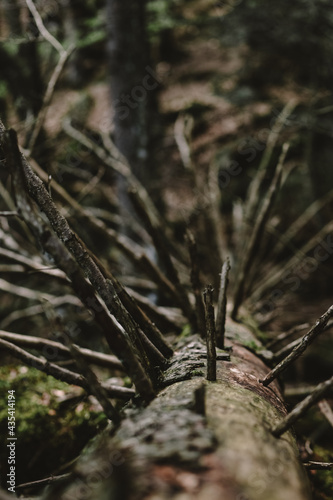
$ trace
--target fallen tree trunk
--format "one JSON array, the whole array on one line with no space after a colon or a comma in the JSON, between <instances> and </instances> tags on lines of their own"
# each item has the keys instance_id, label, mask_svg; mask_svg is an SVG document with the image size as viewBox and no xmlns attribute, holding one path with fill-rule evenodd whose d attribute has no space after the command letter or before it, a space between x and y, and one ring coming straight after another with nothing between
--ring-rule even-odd
<instances>
[{"instance_id":1,"label":"fallen tree trunk","mask_svg":"<svg viewBox=\"0 0 333 500\"><path fill-rule=\"evenodd\" d=\"M272 432L287 414L278 384L269 377L269 387L264 383L269 370L257 355L244 346L259 343L249 329L229 320L225 330L228 352L219 349L215 360L215 342L211 343L207 358L207 349L200 337L190 338L184 345L177 345L174 354L161 334L126 293L111 272L104 267L72 230L57 208L43 184L20 153L13 131L5 131L0 121L0 128L6 167L11 174L19 213L43 248L67 275L74 291L100 324L111 349L119 358L136 388L136 398L121 414L111 405L110 416L114 425L99 435L81 455L73 471L51 484L44 494L43 500L68 500L72 498L92 500L190 500L194 499L227 500L308 500L310 496L306 475L299 459L297 445L292 433L288 431L278 438ZM81 375L87 375L87 389L97 396L106 414L110 403L99 382L74 348ZM213 338L215 329L212 301L207 288L206 313L207 331ZM52 365L34 357L37 367L45 369ZM48 216L50 225L40 216L37 207ZM216 381L208 382L205 377L215 380L215 361L216 365ZM123 330L113 320L115 316ZM191 306L187 321L193 313Z\"/></svg>"},{"instance_id":2,"label":"fallen tree trunk","mask_svg":"<svg viewBox=\"0 0 333 500\"><path fill-rule=\"evenodd\" d=\"M280 438L275 438L270 430L287 415L278 384L274 381L267 389L259 381L269 371L263 362L241 343L256 340L245 326L229 321L226 328L227 343L231 348L229 361L225 361L226 355L220 352L217 362L217 382L209 382L204 379L206 349L198 337L177 350L161 383L167 385L147 407L142 409L130 408L126 409L126 417L117 430L103 432L82 455L71 476L51 488L46 495L46 500L80 498L99 500L106 498L128 500L146 499L203 500L303 500L311 498L307 478L298 456L298 449L292 432L288 431Z\"/></svg>"}]
</instances>

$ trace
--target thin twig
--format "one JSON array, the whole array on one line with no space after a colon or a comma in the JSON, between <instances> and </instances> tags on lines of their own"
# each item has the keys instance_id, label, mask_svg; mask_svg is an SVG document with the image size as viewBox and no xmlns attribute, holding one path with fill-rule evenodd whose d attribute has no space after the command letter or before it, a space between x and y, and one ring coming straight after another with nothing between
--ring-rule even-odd
<instances>
[{"instance_id":1,"label":"thin twig","mask_svg":"<svg viewBox=\"0 0 333 500\"><path fill-rule=\"evenodd\" d=\"M0 338L7 340L16 345L29 347L44 352L44 353L52 351L52 353L57 352L63 355L70 355L69 348L59 342L54 341L38 337L28 335L24 335L0 330ZM75 345L75 346L85 358L89 362L97 365L106 367L117 370L124 371L124 368L121 362L114 356L94 351Z\"/></svg>"},{"instance_id":2,"label":"thin twig","mask_svg":"<svg viewBox=\"0 0 333 500\"><path fill-rule=\"evenodd\" d=\"M269 372L263 380L260 380L264 386L268 385L305 351L308 346L312 343L325 328L329 320L333 315L333 306L331 306L317 321L315 325L304 335L301 341L286 358L277 365L274 369Z\"/></svg>"},{"instance_id":3,"label":"thin twig","mask_svg":"<svg viewBox=\"0 0 333 500\"><path fill-rule=\"evenodd\" d=\"M113 229L105 225L103 221L94 216L91 212L77 203L77 201L68 194L63 187L53 180L52 186L54 191L73 209L75 216L83 216L95 228L103 232L104 236L110 240L114 244L134 263L136 267L138 266L155 282L160 286L162 290L178 304L179 295L176 288L171 282L141 248L132 240L126 236L118 233ZM47 174L33 159L29 159L32 165L34 170L43 181L47 183Z\"/></svg>"},{"instance_id":4,"label":"thin twig","mask_svg":"<svg viewBox=\"0 0 333 500\"><path fill-rule=\"evenodd\" d=\"M285 399L296 398L303 398L309 395L314 391L316 386L312 385L298 385L294 386L290 385L286 385L284 391L284 395Z\"/></svg>"},{"instance_id":5,"label":"thin twig","mask_svg":"<svg viewBox=\"0 0 333 500\"><path fill-rule=\"evenodd\" d=\"M59 60L54 70L48 83L41 108L35 121L33 130L30 137L28 147L29 153L31 154L35 145L37 139L42 127L50 104L54 93L57 82L68 59L74 50L72 45L69 49L61 52ZM28 2L29 0L25 0Z\"/></svg>"},{"instance_id":6,"label":"thin twig","mask_svg":"<svg viewBox=\"0 0 333 500\"><path fill-rule=\"evenodd\" d=\"M136 302L139 306L141 310L145 312L153 322L160 326L161 329L163 325L163 330L170 331L181 330L184 324L185 319L181 312L179 308L168 307L164 306L160 306L154 303L146 297L140 294L134 290L126 287L126 289L130 295Z\"/></svg>"},{"instance_id":7,"label":"thin twig","mask_svg":"<svg viewBox=\"0 0 333 500\"><path fill-rule=\"evenodd\" d=\"M284 234L282 239L281 237L270 255L270 259L275 259L281 254L288 244L294 240L296 235L314 218L317 213L333 200L333 189L330 191L321 198L314 201L295 222L294 221Z\"/></svg>"},{"instance_id":8,"label":"thin twig","mask_svg":"<svg viewBox=\"0 0 333 500\"><path fill-rule=\"evenodd\" d=\"M270 350L282 341L287 339L294 335L294 334L304 330L309 327L312 326L308 323L304 323L304 324L294 326L287 331L281 333L275 337L265 345L266 348Z\"/></svg>"},{"instance_id":9,"label":"thin twig","mask_svg":"<svg viewBox=\"0 0 333 500\"><path fill-rule=\"evenodd\" d=\"M12 284L3 279L0 279L0 289L5 292L21 297L31 300L39 301L46 300L51 301L57 297L50 294L43 292L32 290L28 288Z\"/></svg>"},{"instance_id":10,"label":"thin twig","mask_svg":"<svg viewBox=\"0 0 333 500\"><path fill-rule=\"evenodd\" d=\"M299 346L301 342L303 337L299 337L301 338L296 339L285 346L283 347L278 351L273 354L273 362L277 363L279 362L291 353L295 347Z\"/></svg>"},{"instance_id":11,"label":"thin twig","mask_svg":"<svg viewBox=\"0 0 333 500\"><path fill-rule=\"evenodd\" d=\"M28 149L32 152L37 139L44 122L48 108L53 96L56 84L70 55L74 51L74 46L71 46L66 50L56 38L47 30L39 13L33 1L31 0L26 0L26 3L36 23L38 29L43 38L49 42L57 51L59 54L59 59L48 83L46 91L43 100L41 108L35 121L31 136L29 140Z\"/></svg>"},{"instance_id":12,"label":"thin twig","mask_svg":"<svg viewBox=\"0 0 333 500\"><path fill-rule=\"evenodd\" d=\"M333 462L321 462L309 461L307 462L303 462L303 466L308 469L313 470L332 470L333 468Z\"/></svg>"},{"instance_id":13,"label":"thin twig","mask_svg":"<svg viewBox=\"0 0 333 500\"><path fill-rule=\"evenodd\" d=\"M321 412L325 417L330 424L333 429L333 411L330 405L327 400L323 400L318 403L319 408Z\"/></svg>"},{"instance_id":14,"label":"thin twig","mask_svg":"<svg viewBox=\"0 0 333 500\"><path fill-rule=\"evenodd\" d=\"M329 221L322 229L303 245L303 247L294 255L285 262L281 262L271 270L269 276L266 276L263 280L256 284L256 286L252 292L250 291L249 295L252 303L258 303L260 299L266 291L273 288L281 281L283 282L284 278L289 276L290 271L297 269L297 265L301 265L308 253L316 247L320 247L320 245L324 240L327 235L333 232L333 222ZM315 258L311 258L315 266L319 265L317 260ZM328 259L330 254L327 251L327 257Z\"/></svg>"},{"instance_id":15,"label":"thin twig","mask_svg":"<svg viewBox=\"0 0 333 500\"><path fill-rule=\"evenodd\" d=\"M26 0L26 3L36 23L38 29L40 33L43 37L46 40L58 51L61 56L65 51L63 47L57 39L47 30L39 13L37 9L32 0Z\"/></svg>"},{"instance_id":16,"label":"thin twig","mask_svg":"<svg viewBox=\"0 0 333 500\"><path fill-rule=\"evenodd\" d=\"M212 381L216 381L216 335L214 315L213 298L213 288L210 286L208 286L203 293L205 306L206 318L206 331L207 353L207 380Z\"/></svg>"},{"instance_id":17,"label":"thin twig","mask_svg":"<svg viewBox=\"0 0 333 500\"><path fill-rule=\"evenodd\" d=\"M194 329L196 328L195 315L191 305L185 288L180 281L178 272L170 254L165 236L161 229L160 225L153 224L153 221L144 203L137 190L132 188L128 192L134 207L144 224L152 238L152 239L161 264L165 269L166 274L168 278L175 286L177 291L179 304Z\"/></svg>"},{"instance_id":18,"label":"thin twig","mask_svg":"<svg viewBox=\"0 0 333 500\"><path fill-rule=\"evenodd\" d=\"M191 168L191 150L189 140L193 128L194 120L191 115L185 115L185 117L183 113L180 113L175 123L174 128L174 133L176 144L177 144L181 159L186 170Z\"/></svg>"},{"instance_id":19,"label":"thin twig","mask_svg":"<svg viewBox=\"0 0 333 500\"><path fill-rule=\"evenodd\" d=\"M297 420L304 415L306 411L324 397L328 392L332 390L333 386L333 375L331 378L317 385L315 390L311 394L298 404L294 408L283 420L280 424L273 428L272 433L275 437L279 437L291 427L294 423Z\"/></svg>"},{"instance_id":20,"label":"thin twig","mask_svg":"<svg viewBox=\"0 0 333 500\"><path fill-rule=\"evenodd\" d=\"M31 366L57 379L72 385L76 385L82 387L90 394L90 387L86 379L81 375L64 368L62 368L44 358L35 356L15 345L5 340L0 339L0 347L8 352L15 357L19 359L28 366ZM128 400L135 395L135 391L127 388L114 386L104 382L101 386L106 390L109 397Z\"/></svg>"},{"instance_id":21,"label":"thin twig","mask_svg":"<svg viewBox=\"0 0 333 500\"><path fill-rule=\"evenodd\" d=\"M93 394L101 405L106 416L116 425L120 423L121 418L119 413L108 398L107 392L93 371L89 366L85 358L82 354L80 350L73 342L65 327L64 326L61 336L64 340L65 345L68 347L71 354L75 361L80 372L85 378L89 386L90 393Z\"/></svg>"},{"instance_id":22,"label":"thin twig","mask_svg":"<svg viewBox=\"0 0 333 500\"><path fill-rule=\"evenodd\" d=\"M245 289L246 279L250 270L258 250L258 246L268 218L269 216L279 188L284 164L285 158L289 148L289 144L285 143L283 147L275 173L261 207L257 217L255 225L240 268L234 296L234 304L232 314L234 321L237 317L238 311L243 299Z\"/></svg>"},{"instance_id":23,"label":"thin twig","mask_svg":"<svg viewBox=\"0 0 333 500\"><path fill-rule=\"evenodd\" d=\"M50 275L61 279L66 280L66 276L63 272L58 269L52 269L45 267L45 263L41 261L36 261L23 255L21 255L16 252L2 248L0 248L0 256L10 259L22 264L26 267L30 268L37 272ZM2 239L1 234L0 235L0 239ZM35 255L34 258L35 260Z\"/></svg>"},{"instance_id":24,"label":"thin twig","mask_svg":"<svg viewBox=\"0 0 333 500\"><path fill-rule=\"evenodd\" d=\"M0 217L21 217L19 213L16 211L0 211Z\"/></svg>"},{"instance_id":25,"label":"thin twig","mask_svg":"<svg viewBox=\"0 0 333 500\"><path fill-rule=\"evenodd\" d=\"M33 487L39 487L48 485L55 482L60 481L70 476L70 473L66 473L58 476L53 476L39 480L29 482L20 484L16 486L17 491L18 490L22 490L27 489ZM13 498L12 495L11 498Z\"/></svg>"},{"instance_id":26,"label":"thin twig","mask_svg":"<svg viewBox=\"0 0 333 500\"><path fill-rule=\"evenodd\" d=\"M205 314L205 309L202 296L202 287L200 279L200 269L196 243L193 235L189 230L187 233L187 242L189 250L191 265L191 277L192 289L194 294L196 307L196 315L197 325L200 334L202 338L205 338L206 329Z\"/></svg>"},{"instance_id":27,"label":"thin twig","mask_svg":"<svg viewBox=\"0 0 333 500\"><path fill-rule=\"evenodd\" d=\"M19 151L15 131L4 131L1 137L8 167L11 171L17 204L19 209L36 238L40 241L45 251L52 255L59 268L65 271L70 280L75 291L81 300L93 313L97 321L101 324L106 338L112 351L117 355L124 365L142 397L146 400L152 399L155 393L150 378L118 326L115 323L95 295L96 289L111 313L117 317L119 310L119 302L114 301L109 289L109 285L88 250L71 229L66 220L58 211L43 183L33 172L24 157ZM28 193L47 216L57 236L53 234L36 209L30 198ZM119 316L124 317L124 313L128 321L123 327L127 330L136 328L131 317L121 310ZM90 284L84 277L81 268L92 283ZM0 121L0 129L4 129L3 125Z\"/></svg>"},{"instance_id":28,"label":"thin twig","mask_svg":"<svg viewBox=\"0 0 333 500\"><path fill-rule=\"evenodd\" d=\"M266 175L266 171L272 157L273 152L280 134L284 126L286 121L296 106L296 102L293 100L287 103L277 118L268 138L265 151L257 172L256 176L250 187L247 199L245 205L245 211L247 220L251 222L254 218L255 215L258 210L258 206L260 202L260 198L259 194L261 187ZM244 241L244 234L242 234L242 238ZM248 233L246 229L245 234Z\"/></svg>"},{"instance_id":29,"label":"thin twig","mask_svg":"<svg viewBox=\"0 0 333 500\"><path fill-rule=\"evenodd\" d=\"M43 304L36 305L13 311L1 320L1 326L3 329L7 329L9 325L16 321L33 316L41 315L45 310L44 306L44 302ZM63 306L72 303L78 306L82 306L82 302L78 298L73 295L63 295L65 296L55 297L51 302L52 306L55 308Z\"/></svg>"},{"instance_id":30,"label":"thin twig","mask_svg":"<svg viewBox=\"0 0 333 500\"><path fill-rule=\"evenodd\" d=\"M228 276L230 269L230 261L228 256L226 260L223 264L221 272L221 276L219 293L218 300L217 312L216 325L216 343L218 348L223 349L225 348L224 342L225 338L225 328L226 314L227 298Z\"/></svg>"}]
</instances>

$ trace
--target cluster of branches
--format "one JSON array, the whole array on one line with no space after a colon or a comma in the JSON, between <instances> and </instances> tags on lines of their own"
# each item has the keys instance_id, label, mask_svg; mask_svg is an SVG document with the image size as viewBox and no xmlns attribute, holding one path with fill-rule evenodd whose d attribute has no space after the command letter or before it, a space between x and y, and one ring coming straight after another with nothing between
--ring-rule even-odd
<instances>
[{"instance_id":1,"label":"cluster of branches","mask_svg":"<svg viewBox=\"0 0 333 500\"><path fill-rule=\"evenodd\" d=\"M19 335L4 331L0 331L0 347L22 361L69 383L79 385L96 396L108 417L117 425L122 417L109 398L129 399L136 394L146 403L154 397L161 386L162 372L166 369L173 352L161 330L179 331L186 322L207 341L207 379L216 380L216 347L224 349L226 304L229 264L221 232L214 182L210 182L211 190L204 212L212 231L211 247L218 257L216 268L221 275L216 322L214 315L214 300L212 287L203 289L195 237L189 232L187 236L189 259L184 249L172 241L168 224L155 206L147 190L133 174L126 160L118 151L108 135L96 142L91 137L75 128L68 118L63 123L63 131L95 155L105 165L84 189L88 194L101 180L109 168L124 180L133 206L145 229L139 228L136 236L154 246L158 263L140 246L129 237L116 231L105 214L83 206L41 168L33 159L33 151L58 79L72 49L66 50L48 34L31 0L28 4L42 34L59 53L59 62L48 85L41 110L35 122L26 156L20 151L15 132L0 124L3 177L10 175L15 203L10 192L1 183L0 188L8 210L1 213L9 230L11 218L15 218L13 235L0 233L2 243L1 256L16 264L6 266L6 272L16 273L26 269L46 275L49 282L56 279L67 292L57 295L17 286L2 280L2 289L21 297L37 300L39 304L11 314L4 322L8 326L15 320L43 313L57 341ZM232 317L238 320L240 308L246 300L257 299L280 279L280 269L254 288L250 278L279 187L287 179L284 169L289 143L282 144L280 154L264 199L260 197L267 167L285 122L295 105L291 103L283 109L268 140L264 157L249 191L245 206L246 216L238 238L246 248L246 252L240 252L234 294ZM103 233L104 241L117 248L168 300L172 307L162 307L121 284L112 269L91 252L81 238L71 227L51 195L51 190L58 200L69 207L72 217L84 220L86 228ZM89 311L103 333L112 354L106 355L82 348L73 341L71 328L56 312L57 307L70 303ZM332 306L308 333L300 339L262 382L266 386L301 354L308 345L326 328L333 313ZM311 395L290 413L283 424L271 431L279 437L308 407L322 399L332 388L332 378L314 389ZM192 164L190 142L186 133L185 122L181 116L175 127L176 139L185 167L190 169L197 192L203 194L196 170ZM136 390L100 382L88 363L98 364L129 374ZM77 371L71 371L32 353L27 349L52 348L76 361ZM315 204L295 223L279 246L279 253L322 207L324 201ZM317 235L296 256L303 256L316 245ZM32 255L33 241L37 241L44 255ZM333 227L330 223L322 229L321 235L328 234ZM27 242L29 252L21 252L23 239ZM250 228L248 222L254 220L256 225Z\"/></svg>"}]
</instances>

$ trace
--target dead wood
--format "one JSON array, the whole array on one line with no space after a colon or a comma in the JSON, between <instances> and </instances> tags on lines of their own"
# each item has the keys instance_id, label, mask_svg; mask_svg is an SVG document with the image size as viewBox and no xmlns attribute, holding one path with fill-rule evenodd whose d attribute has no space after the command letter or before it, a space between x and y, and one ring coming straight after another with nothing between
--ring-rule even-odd
<instances>
[{"instance_id":1,"label":"dead wood","mask_svg":"<svg viewBox=\"0 0 333 500\"><path fill-rule=\"evenodd\" d=\"M168 385L148 407L140 410L128 408L125 418L116 432L105 431L80 458L69 479L55 491L50 488L43 500L68 500L84 488L86 500L102 499L105 491L117 491L122 500L165 499L190 500L203 499L220 500L237 500L248 498L252 500L309 500L310 496L307 478L299 460L297 446L293 435L289 430L281 440L273 436L271 430L273 425L282 421L287 414L278 385L274 381L270 389L257 382L269 369L253 354L232 339L252 336L246 328L228 321L226 332L228 346L232 348L230 361L217 361L217 382L206 382L194 364L195 352L206 350L199 337L176 351L183 362L170 370L170 379ZM183 374L188 363L187 380L179 381L178 366ZM207 364L202 358L197 358L198 363Z\"/></svg>"}]
</instances>

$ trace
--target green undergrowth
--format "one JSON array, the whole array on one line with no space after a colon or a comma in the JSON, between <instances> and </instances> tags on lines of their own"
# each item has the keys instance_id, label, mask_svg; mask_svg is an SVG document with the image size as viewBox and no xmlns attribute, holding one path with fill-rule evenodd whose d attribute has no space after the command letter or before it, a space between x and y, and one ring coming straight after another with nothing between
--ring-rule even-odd
<instances>
[{"instance_id":1,"label":"green undergrowth","mask_svg":"<svg viewBox=\"0 0 333 500\"><path fill-rule=\"evenodd\" d=\"M55 473L78 455L89 439L95 435L107 422L106 416L77 388L66 384L33 368L10 366L0 368L0 392L3 396L0 400L0 435L6 439L8 435L7 424L7 395L9 390L15 390L16 444L16 460L17 484L28 481L37 480ZM6 471L7 463L7 452L6 447L2 447L0 453L1 468ZM67 399L70 395L74 396L73 400Z\"/></svg>"}]
</instances>

